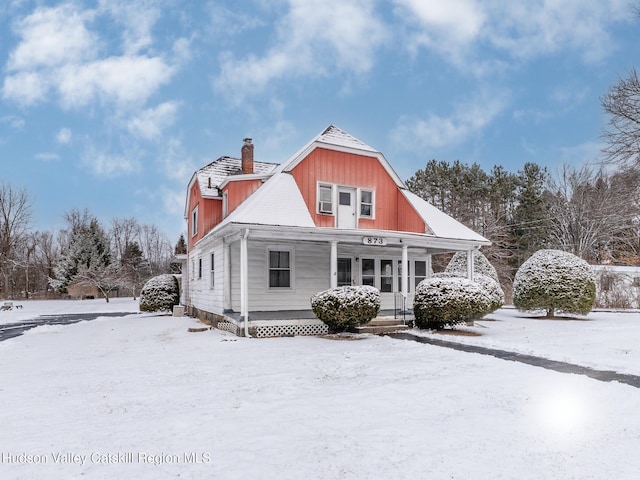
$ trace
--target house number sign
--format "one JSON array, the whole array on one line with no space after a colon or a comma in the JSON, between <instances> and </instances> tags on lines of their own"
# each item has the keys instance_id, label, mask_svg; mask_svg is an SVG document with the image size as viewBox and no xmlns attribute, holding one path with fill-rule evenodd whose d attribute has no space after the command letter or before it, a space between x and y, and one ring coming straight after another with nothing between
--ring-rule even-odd
<instances>
[{"instance_id":1,"label":"house number sign","mask_svg":"<svg viewBox=\"0 0 640 480\"><path fill-rule=\"evenodd\" d=\"M363 244L366 245L378 245L382 246L387 244L387 242L385 238L379 237L365 236L367 237L363 237Z\"/></svg>"}]
</instances>

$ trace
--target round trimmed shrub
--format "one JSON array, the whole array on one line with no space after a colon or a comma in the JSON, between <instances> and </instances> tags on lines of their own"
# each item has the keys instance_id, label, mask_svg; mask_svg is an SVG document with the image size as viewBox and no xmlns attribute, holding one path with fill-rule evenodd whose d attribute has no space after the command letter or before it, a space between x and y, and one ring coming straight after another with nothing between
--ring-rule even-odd
<instances>
[{"instance_id":1,"label":"round trimmed shrub","mask_svg":"<svg viewBox=\"0 0 640 480\"><path fill-rule=\"evenodd\" d=\"M482 274L487 276L499 283L499 280L497 272L495 268L479 250L473 250L473 256L474 274ZM467 252L456 252L445 269L445 273L451 273L466 277L467 275Z\"/></svg>"},{"instance_id":2,"label":"round trimmed shrub","mask_svg":"<svg viewBox=\"0 0 640 480\"><path fill-rule=\"evenodd\" d=\"M513 284L513 305L520 310L532 310L545 309L548 317L553 317L557 313L585 314L589 313L595 304L596 292L595 276L592 269L588 263L580 258L570 253L558 250L545 249L538 251L522 264L516 273Z\"/></svg>"},{"instance_id":3,"label":"round trimmed shrub","mask_svg":"<svg viewBox=\"0 0 640 480\"><path fill-rule=\"evenodd\" d=\"M475 273L473 281L481 286L485 291L491 300L491 304L488 313L493 312L503 306L505 302L505 295L499 283L489 276L479 273ZM464 276L456 273L450 273L444 272L434 274L434 277L441 278L466 278L466 271Z\"/></svg>"},{"instance_id":4,"label":"round trimmed shrub","mask_svg":"<svg viewBox=\"0 0 640 480\"><path fill-rule=\"evenodd\" d=\"M142 288L140 296L140 310L148 312L163 311L171 310L174 305L178 305L180 301L179 286L177 279L174 275L166 274L150 278Z\"/></svg>"},{"instance_id":5,"label":"round trimmed shrub","mask_svg":"<svg viewBox=\"0 0 640 480\"><path fill-rule=\"evenodd\" d=\"M316 317L326 324L331 332L342 332L367 323L378 315L380 308L380 293L374 286L343 286L319 292L311 297L311 306Z\"/></svg>"},{"instance_id":6,"label":"round trimmed shrub","mask_svg":"<svg viewBox=\"0 0 640 480\"><path fill-rule=\"evenodd\" d=\"M491 307L491 300L488 294L480 284L461 277L450 277L440 276L423 280L416 288L414 299L414 311L416 327L423 329L434 329L439 330L444 328L480 318L489 312Z\"/></svg>"}]
</instances>

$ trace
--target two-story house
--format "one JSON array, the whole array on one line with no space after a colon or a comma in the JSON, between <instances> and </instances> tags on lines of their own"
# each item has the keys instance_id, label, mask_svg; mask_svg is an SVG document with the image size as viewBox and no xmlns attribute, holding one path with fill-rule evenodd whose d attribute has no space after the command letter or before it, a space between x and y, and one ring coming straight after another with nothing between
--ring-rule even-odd
<instances>
[{"instance_id":1,"label":"two-story house","mask_svg":"<svg viewBox=\"0 0 640 480\"><path fill-rule=\"evenodd\" d=\"M321 290L343 285L373 285L381 291L382 309L390 309L409 298L416 285L431 274L431 255L444 252L465 251L471 259L472 251L490 242L409 191L382 153L334 126L329 126L281 165L254 161L252 139L245 139L240 158L221 157L194 173L188 187L185 210L188 229L187 267L183 271L184 299L192 315L213 321L217 326L241 334L256 336L315 334L326 332L326 327L310 313L310 297ZM473 262L469 262L469 277L473 276Z\"/></svg>"}]
</instances>

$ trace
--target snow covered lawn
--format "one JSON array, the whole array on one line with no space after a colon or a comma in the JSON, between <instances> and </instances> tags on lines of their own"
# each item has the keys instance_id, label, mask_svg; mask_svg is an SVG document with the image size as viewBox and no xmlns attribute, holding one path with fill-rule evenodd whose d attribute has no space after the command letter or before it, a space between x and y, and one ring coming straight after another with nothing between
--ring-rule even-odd
<instances>
[{"instance_id":1,"label":"snow covered lawn","mask_svg":"<svg viewBox=\"0 0 640 480\"><path fill-rule=\"evenodd\" d=\"M38 327L18 337L0 343L0 413L0 477L4 479L35 478L95 479L129 478L144 479L545 479L635 479L640 469L640 390L635 388L417 343L365 335L356 341L308 337L257 340L240 338L218 330L191 334L186 329L198 325L193 319L140 314L117 318L107 318L65 326ZM534 334L523 328L481 329L493 341L528 347L533 353L547 349L545 342L556 338L537 320L530 320ZM632 341L614 334L613 329L600 342L625 341L620 345L596 346L592 335L593 362L598 364L598 353L630 348ZM611 316L613 325L629 325L625 335L639 337L640 323ZM569 324L544 322L562 332ZM575 358L578 347L570 344L568 357ZM590 323L570 323L578 328Z\"/></svg>"},{"instance_id":2,"label":"snow covered lawn","mask_svg":"<svg viewBox=\"0 0 640 480\"><path fill-rule=\"evenodd\" d=\"M459 326L457 330L475 332L481 336L455 336L414 330L412 333L460 343L477 345L521 353L534 355L603 370L612 370L622 373L640 375L640 313L636 310L614 312L596 311L584 316L572 316L567 318L545 319L542 313L538 315L519 311L509 308L504 308L484 317L490 321L483 320L477 321L474 327Z\"/></svg>"}]
</instances>

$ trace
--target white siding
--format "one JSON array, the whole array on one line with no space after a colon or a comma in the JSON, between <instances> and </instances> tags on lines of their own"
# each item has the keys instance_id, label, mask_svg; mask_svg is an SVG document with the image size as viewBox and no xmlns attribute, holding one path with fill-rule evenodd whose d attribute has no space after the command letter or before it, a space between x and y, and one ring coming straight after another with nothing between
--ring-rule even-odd
<instances>
[{"instance_id":1,"label":"white siding","mask_svg":"<svg viewBox=\"0 0 640 480\"><path fill-rule=\"evenodd\" d=\"M211 241L200 245L189 253L189 259L188 263L190 284L188 293L191 305L201 310L217 313L223 313L223 290L224 286L223 271L223 245L221 240L217 239ZM213 288L211 288L211 254L214 253L215 267L215 283ZM198 259L202 258L202 277L198 279ZM195 272L191 269L192 261L195 266Z\"/></svg>"},{"instance_id":2,"label":"white siding","mask_svg":"<svg viewBox=\"0 0 640 480\"><path fill-rule=\"evenodd\" d=\"M329 244L300 244L280 242L253 241L249 240L248 248L249 262L249 311L306 310L310 309L310 298L314 294L330 287L329 270ZM279 249L291 249L293 254L292 289L268 289L268 248ZM231 247L232 267L232 307L234 311L240 311L239 242L235 242Z\"/></svg>"}]
</instances>

